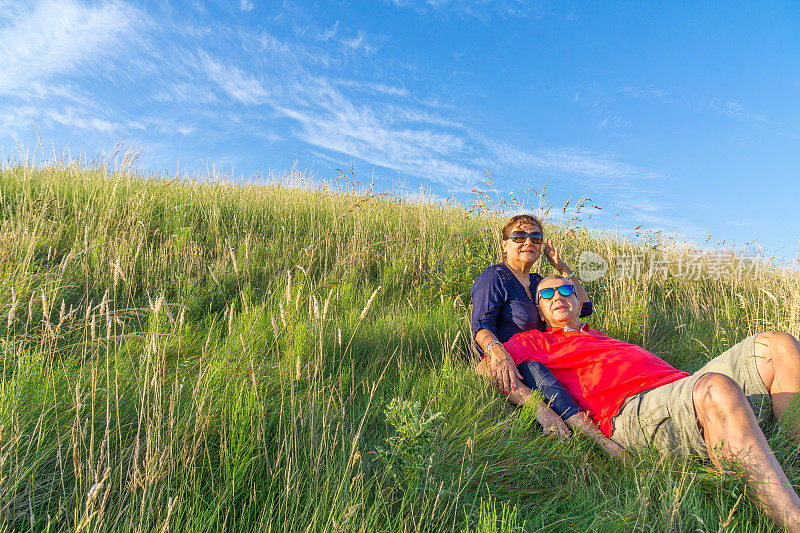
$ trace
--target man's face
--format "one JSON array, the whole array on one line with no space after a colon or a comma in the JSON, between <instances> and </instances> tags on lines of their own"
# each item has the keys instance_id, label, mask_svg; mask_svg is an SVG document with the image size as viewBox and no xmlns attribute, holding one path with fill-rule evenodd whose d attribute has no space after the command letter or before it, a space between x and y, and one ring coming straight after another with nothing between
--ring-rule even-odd
<instances>
[{"instance_id":1,"label":"man's face","mask_svg":"<svg viewBox=\"0 0 800 533\"><path fill-rule=\"evenodd\" d=\"M538 303L540 311L547 324L556 327L562 327L579 320L580 313L580 309L577 296L574 290L570 296L564 296L557 290L555 290L553 297L549 299L539 297ZM563 285L569 285L568 281L557 279L542 280L537 289L538 294L545 288L557 288Z\"/></svg>"}]
</instances>

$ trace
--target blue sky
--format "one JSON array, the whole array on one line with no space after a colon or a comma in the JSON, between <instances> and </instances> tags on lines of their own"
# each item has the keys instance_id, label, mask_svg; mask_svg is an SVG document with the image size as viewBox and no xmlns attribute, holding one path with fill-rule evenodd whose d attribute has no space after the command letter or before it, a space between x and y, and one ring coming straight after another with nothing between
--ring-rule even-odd
<instances>
[{"instance_id":1,"label":"blue sky","mask_svg":"<svg viewBox=\"0 0 800 533\"><path fill-rule=\"evenodd\" d=\"M352 165L359 184L373 182L379 191L412 196L422 187L436 197L449 197L466 204L472 199L471 189L486 189L486 169L500 194L540 189L549 180L548 201L560 206L569 198L589 197L600 207L588 225L630 231L640 225L704 243L708 232L729 244L756 241L770 254L793 260L800 245L800 8L796 2L662 3L634 2L524 2L513 0L234 1L144 2L62 0L0 1L0 149L5 160L36 149L35 123L47 147L93 156L111 151L121 136L143 150L138 162L141 169L193 172L216 166L235 176L310 167L318 180L330 180Z\"/></svg>"}]
</instances>

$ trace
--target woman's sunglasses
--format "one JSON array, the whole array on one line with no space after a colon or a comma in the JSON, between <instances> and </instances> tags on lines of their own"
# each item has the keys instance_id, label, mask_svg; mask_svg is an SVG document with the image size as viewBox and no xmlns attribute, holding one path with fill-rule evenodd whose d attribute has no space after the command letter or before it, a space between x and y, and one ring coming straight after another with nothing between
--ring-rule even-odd
<instances>
[{"instance_id":1,"label":"woman's sunglasses","mask_svg":"<svg viewBox=\"0 0 800 533\"><path fill-rule=\"evenodd\" d=\"M510 234L508 238L514 242L519 244L524 243L526 239L530 238L534 244L540 244L543 239L543 234L539 231L528 233L521 231L515 231Z\"/></svg>"},{"instance_id":2,"label":"woman's sunglasses","mask_svg":"<svg viewBox=\"0 0 800 533\"><path fill-rule=\"evenodd\" d=\"M539 292L540 298L549 299L553 298L555 294L556 290L564 297L568 297L574 293L574 286L569 284L565 284L556 288L550 287L542 289Z\"/></svg>"}]
</instances>

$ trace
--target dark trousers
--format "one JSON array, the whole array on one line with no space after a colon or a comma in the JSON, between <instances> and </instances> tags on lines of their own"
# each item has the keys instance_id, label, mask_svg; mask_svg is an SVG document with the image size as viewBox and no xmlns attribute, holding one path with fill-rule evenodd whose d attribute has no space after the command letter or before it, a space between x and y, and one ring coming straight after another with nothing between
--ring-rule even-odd
<instances>
[{"instance_id":1,"label":"dark trousers","mask_svg":"<svg viewBox=\"0 0 800 533\"><path fill-rule=\"evenodd\" d=\"M565 420L578 413L580 409L572 396L555 376L541 363L537 361L525 361L518 365L518 370L523 377L523 381L529 388L541 391L546 404Z\"/></svg>"}]
</instances>

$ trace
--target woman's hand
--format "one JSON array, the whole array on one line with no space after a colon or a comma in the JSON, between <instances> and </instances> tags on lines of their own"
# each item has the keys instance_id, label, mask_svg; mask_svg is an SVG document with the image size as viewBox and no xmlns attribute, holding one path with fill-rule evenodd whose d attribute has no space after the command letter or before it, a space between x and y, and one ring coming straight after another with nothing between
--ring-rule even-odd
<instances>
[{"instance_id":1,"label":"woman's hand","mask_svg":"<svg viewBox=\"0 0 800 533\"><path fill-rule=\"evenodd\" d=\"M553 434L559 437L570 436L570 431L562 419L549 407L543 402L538 407L536 413L536 421L542 426L544 434Z\"/></svg>"},{"instance_id":2,"label":"woman's hand","mask_svg":"<svg viewBox=\"0 0 800 533\"><path fill-rule=\"evenodd\" d=\"M501 345L493 345L489 351L489 374L494 380L497 387L502 391L507 394L511 391L516 389L516 384L518 380L522 381L523 377L519 372L513 359Z\"/></svg>"},{"instance_id":3,"label":"woman's hand","mask_svg":"<svg viewBox=\"0 0 800 533\"><path fill-rule=\"evenodd\" d=\"M560 275L568 274L570 270L560 257L559 249L555 246L550 238L544 236L543 243L544 243L543 252L548 261Z\"/></svg>"},{"instance_id":4,"label":"woman's hand","mask_svg":"<svg viewBox=\"0 0 800 533\"><path fill-rule=\"evenodd\" d=\"M585 289L577 277L573 276L571 270L560 257L560 253L557 247L553 244L551 239L545 237L543 240L543 253L555 270L563 277L569 277L578 297L580 305L590 301L590 299ZM536 302L536 296L534 293L534 299Z\"/></svg>"}]
</instances>

